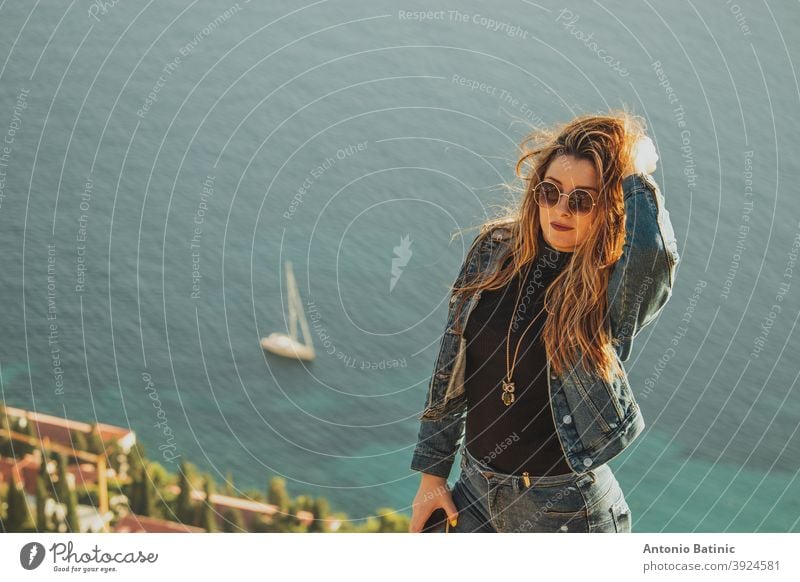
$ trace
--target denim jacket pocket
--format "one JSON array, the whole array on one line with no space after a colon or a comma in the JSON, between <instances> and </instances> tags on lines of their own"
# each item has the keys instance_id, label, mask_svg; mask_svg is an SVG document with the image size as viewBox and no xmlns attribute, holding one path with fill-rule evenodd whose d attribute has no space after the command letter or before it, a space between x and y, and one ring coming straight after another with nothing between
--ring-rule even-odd
<instances>
[{"instance_id":1,"label":"denim jacket pocket","mask_svg":"<svg viewBox=\"0 0 800 582\"><path fill-rule=\"evenodd\" d=\"M564 382L569 382L569 389L564 392L570 412L571 422L574 426L585 449L591 449L597 444L605 440L610 433L614 431L621 420L618 400L612 394L609 388L601 378L585 374L581 371L574 369L564 378Z\"/></svg>"}]
</instances>

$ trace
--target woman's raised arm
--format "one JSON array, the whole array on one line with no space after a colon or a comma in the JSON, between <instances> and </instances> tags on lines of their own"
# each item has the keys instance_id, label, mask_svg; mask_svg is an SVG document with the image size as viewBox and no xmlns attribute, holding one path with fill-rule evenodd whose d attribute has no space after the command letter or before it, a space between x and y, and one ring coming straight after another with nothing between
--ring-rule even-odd
<instances>
[{"instance_id":1,"label":"woman's raised arm","mask_svg":"<svg viewBox=\"0 0 800 582\"><path fill-rule=\"evenodd\" d=\"M652 176L642 171L630 174L623 179L626 236L622 256L614 266L608 288L609 315L612 337L616 340L618 355L622 361L627 360L630 353L632 340L642 329L656 318L670 297L679 258L676 239L669 215L659 188Z\"/></svg>"}]
</instances>

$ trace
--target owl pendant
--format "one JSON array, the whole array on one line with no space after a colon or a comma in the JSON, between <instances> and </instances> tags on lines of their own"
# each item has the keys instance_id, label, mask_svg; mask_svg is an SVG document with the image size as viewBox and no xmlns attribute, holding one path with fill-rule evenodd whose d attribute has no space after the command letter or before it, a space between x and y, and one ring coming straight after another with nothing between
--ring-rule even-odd
<instances>
[{"instance_id":1,"label":"owl pendant","mask_svg":"<svg viewBox=\"0 0 800 582\"><path fill-rule=\"evenodd\" d=\"M506 406L510 406L514 402L515 396L514 394L515 386L514 382L510 381L502 380L502 389L503 387L502 400Z\"/></svg>"}]
</instances>

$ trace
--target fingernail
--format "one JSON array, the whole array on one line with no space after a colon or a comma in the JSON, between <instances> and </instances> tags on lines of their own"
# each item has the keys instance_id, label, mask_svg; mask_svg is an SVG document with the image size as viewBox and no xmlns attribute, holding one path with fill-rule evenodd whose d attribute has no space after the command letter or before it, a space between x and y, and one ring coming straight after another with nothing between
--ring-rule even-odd
<instances>
[{"instance_id":1,"label":"fingernail","mask_svg":"<svg viewBox=\"0 0 800 582\"><path fill-rule=\"evenodd\" d=\"M457 525L457 518L454 518L450 520L450 523L453 528L454 527Z\"/></svg>"}]
</instances>

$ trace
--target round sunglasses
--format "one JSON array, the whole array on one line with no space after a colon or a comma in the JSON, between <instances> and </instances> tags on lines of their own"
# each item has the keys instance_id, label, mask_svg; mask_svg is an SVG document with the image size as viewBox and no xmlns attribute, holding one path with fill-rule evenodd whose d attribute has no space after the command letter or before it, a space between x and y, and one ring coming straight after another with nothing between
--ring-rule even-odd
<instances>
[{"instance_id":1,"label":"round sunglasses","mask_svg":"<svg viewBox=\"0 0 800 582\"><path fill-rule=\"evenodd\" d=\"M573 190L567 194L561 192L558 186L554 183L548 180L543 180L533 188L535 202L540 206L547 208L552 208L558 204L561 196L567 196L568 200L568 208L571 213L575 215L584 215L590 213L595 205L594 198L591 193L586 190L578 189Z\"/></svg>"}]
</instances>

